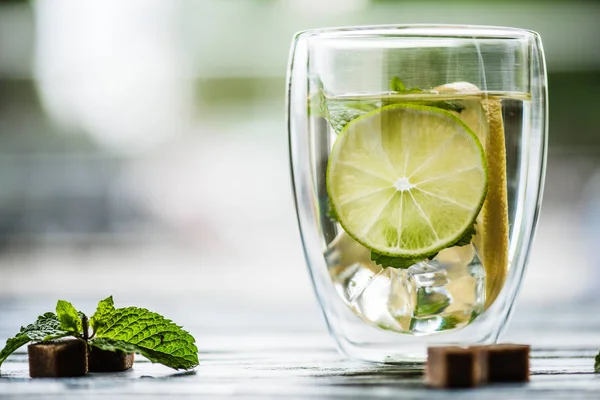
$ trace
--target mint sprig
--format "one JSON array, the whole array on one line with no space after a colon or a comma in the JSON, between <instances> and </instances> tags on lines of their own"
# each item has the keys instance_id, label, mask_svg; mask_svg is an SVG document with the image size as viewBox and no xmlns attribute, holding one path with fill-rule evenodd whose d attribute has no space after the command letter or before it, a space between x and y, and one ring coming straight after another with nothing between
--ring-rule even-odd
<instances>
[{"instance_id":1,"label":"mint sprig","mask_svg":"<svg viewBox=\"0 0 600 400\"><path fill-rule=\"evenodd\" d=\"M49 312L39 317L34 323L22 328L16 336L7 340L5 347L0 352L0 366L10 354L29 342L45 342L69 336L86 340L89 346L105 350L142 354L151 361L176 369L189 369L198 365L198 351L193 336L171 321L158 314L145 309L136 307L115 308L112 296L99 302L96 311L89 322L93 333L89 335L86 316L75 309L71 303L60 299L57 303L56 313Z\"/></svg>"}]
</instances>

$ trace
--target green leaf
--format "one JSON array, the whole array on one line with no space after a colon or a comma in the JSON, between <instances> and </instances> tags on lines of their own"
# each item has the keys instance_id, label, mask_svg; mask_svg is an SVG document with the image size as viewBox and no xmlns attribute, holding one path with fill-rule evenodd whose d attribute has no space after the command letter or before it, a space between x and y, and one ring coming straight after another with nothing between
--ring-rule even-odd
<instances>
[{"instance_id":1,"label":"green leaf","mask_svg":"<svg viewBox=\"0 0 600 400\"><path fill-rule=\"evenodd\" d=\"M379 108L378 103L360 102L340 104L334 102L327 103L326 118L335 132L339 134L348 123L361 116Z\"/></svg>"},{"instance_id":2,"label":"green leaf","mask_svg":"<svg viewBox=\"0 0 600 400\"><path fill-rule=\"evenodd\" d=\"M394 76L390 82L390 86L391 90L399 92L402 92L406 90L406 86L402 80L398 77Z\"/></svg>"},{"instance_id":3,"label":"green leaf","mask_svg":"<svg viewBox=\"0 0 600 400\"><path fill-rule=\"evenodd\" d=\"M448 315L450 316L443 317L440 325L437 330L440 331L452 329L456 328L460 322L460 321L457 317L453 315Z\"/></svg>"},{"instance_id":4,"label":"green leaf","mask_svg":"<svg viewBox=\"0 0 600 400\"><path fill-rule=\"evenodd\" d=\"M465 233L456 243L451 246L464 246L470 244L472 240L472 238L476 233L475 222Z\"/></svg>"},{"instance_id":5,"label":"green leaf","mask_svg":"<svg viewBox=\"0 0 600 400\"><path fill-rule=\"evenodd\" d=\"M78 312L71 303L63 300L58 300L56 307L56 314L60 323L61 329L65 331L81 332L82 328L82 322Z\"/></svg>"},{"instance_id":6,"label":"green leaf","mask_svg":"<svg viewBox=\"0 0 600 400\"><path fill-rule=\"evenodd\" d=\"M595 357L594 372L596 373L600 373L600 353Z\"/></svg>"},{"instance_id":7,"label":"green leaf","mask_svg":"<svg viewBox=\"0 0 600 400\"><path fill-rule=\"evenodd\" d=\"M114 297L110 296L109 297L99 302L96 311L90 319L90 325L92 328L93 332L96 332L97 330L102 328L104 323L109 315L115 310L113 298Z\"/></svg>"},{"instance_id":8,"label":"green leaf","mask_svg":"<svg viewBox=\"0 0 600 400\"><path fill-rule=\"evenodd\" d=\"M444 101L434 101L424 102L423 104L428 106L442 109L459 113L463 111L465 107L460 101L452 100L446 100Z\"/></svg>"},{"instance_id":9,"label":"green leaf","mask_svg":"<svg viewBox=\"0 0 600 400\"><path fill-rule=\"evenodd\" d=\"M97 329L95 335L97 336L88 343L93 346L107 350L113 349L142 354L151 361L163 364L174 369L189 369L198 365L198 352L193 336L171 321L158 314L142 308L132 307L114 309L114 310L103 318L100 324L96 323Z\"/></svg>"},{"instance_id":10,"label":"green leaf","mask_svg":"<svg viewBox=\"0 0 600 400\"><path fill-rule=\"evenodd\" d=\"M14 337L8 339L5 346L0 352L0 365L5 361L7 357L22 346L32 341L38 342L52 340L71 335L76 332L67 331L61 328L61 323L56 314L49 312L37 318L37 321L25 327L21 327L20 332Z\"/></svg>"},{"instance_id":11,"label":"green leaf","mask_svg":"<svg viewBox=\"0 0 600 400\"><path fill-rule=\"evenodd\" d=\"M415 87L407 88L403 81L398 77L394 76L390 82L390 87L392 91L404 94L415 93L422 93L424 92L421 88Z\"/></svg>"},{"instance_id":12,"label":"green leaf","mask_svg":"<svg viewBox=\"0 0 600 400\"><path fill-rule=\"evenodd\" d=\"M402 269L406 269L414 264L424 260L427 258L406 258L394 257L380 254L371 250L371 260L377 264L383 267L390 267Z\"/></svg>"},{"instance_id":13,"label":"green leaf","mask_svg":"<svg viewBox=\"0 0 600 400\"><path fill-rule=\"evenodd\" d=\"M434 291L429 291L425 289L418 290L417 299L417 305L415 311L415 316L425 316L439 313L443 310L450 305L451 299L445 294Z\"/></svg>"}]
</instances>

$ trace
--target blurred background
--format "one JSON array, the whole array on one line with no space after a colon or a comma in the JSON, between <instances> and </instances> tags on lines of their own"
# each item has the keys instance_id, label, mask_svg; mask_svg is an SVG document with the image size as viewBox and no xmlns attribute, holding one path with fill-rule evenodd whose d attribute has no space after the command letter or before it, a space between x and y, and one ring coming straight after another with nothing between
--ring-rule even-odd
<instances>
[{"instance_id":1,"label":"blurred background","mask_svg":"<svg viewBox=\"0 0 600 400\"><path fill-rule=\"evenodd\" d=\"M550 86L550 145L546 192L540 223L520 301L527 304L552 304L593 298L600 283L600 258L596 255L600 239L600 3L562 0L534 1L251 0L100 0L0 1L0 301L7 298L88 296L96 298L108 295L132 297L140 293L154 293L157 297L218 298L247 307L268 302L300 308L316 305L304 263L294 211L288 167L284 101L286 64L292 35L296 31L316 27L365 24L438 23L507 25L540 31L545 46Z\"/></svg>"}]
</instances>

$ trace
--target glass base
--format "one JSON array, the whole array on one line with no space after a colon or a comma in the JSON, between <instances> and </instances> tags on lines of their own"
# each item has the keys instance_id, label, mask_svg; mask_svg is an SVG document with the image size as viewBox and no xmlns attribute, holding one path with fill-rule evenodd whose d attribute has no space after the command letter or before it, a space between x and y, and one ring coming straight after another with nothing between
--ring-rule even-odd
<instances>
[{"instance_id":1,"label":"glass base","mask_svg":"<svg viewBox=\"0 0 600 400\"><path fill-rule=\"evenodd\" d=\"M492 306L464 327L423 335L406 334L390 331L366 323L353 312L348 305L340 301L331 301L326 304L322 303L324 314L332 337L335 341L339 351L350 358L364 362L395 365L412 368L423 368L427 357L427 348L433 346L466 346L490 344L496 343L508 322L511 309L508 296L501 296Z\"/></svg>"}]
</instances>

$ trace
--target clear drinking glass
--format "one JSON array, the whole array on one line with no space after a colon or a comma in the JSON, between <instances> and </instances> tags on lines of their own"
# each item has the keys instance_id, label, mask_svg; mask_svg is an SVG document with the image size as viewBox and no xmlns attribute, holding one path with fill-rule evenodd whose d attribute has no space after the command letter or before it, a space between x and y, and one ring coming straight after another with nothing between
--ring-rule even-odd
<instances>
[{"instance_id":1,"label":"clear drinking glass","mask_svg":"<svg viewBox=\"0 0 600 400\"><path fill-rule=\"evenodd\" d=\"M288 72L288 123L292 178L299 225L310 275L331 334L342 353L365 361L398 363L424 360L428 345L465 345L494 343L505 328L524 272L540 207L544 179L547 139L547 83L542 46L538 33L521 29L478 26L406 25L310 30L299 33L293 39Z\"/></svg>"}]
</instances>

